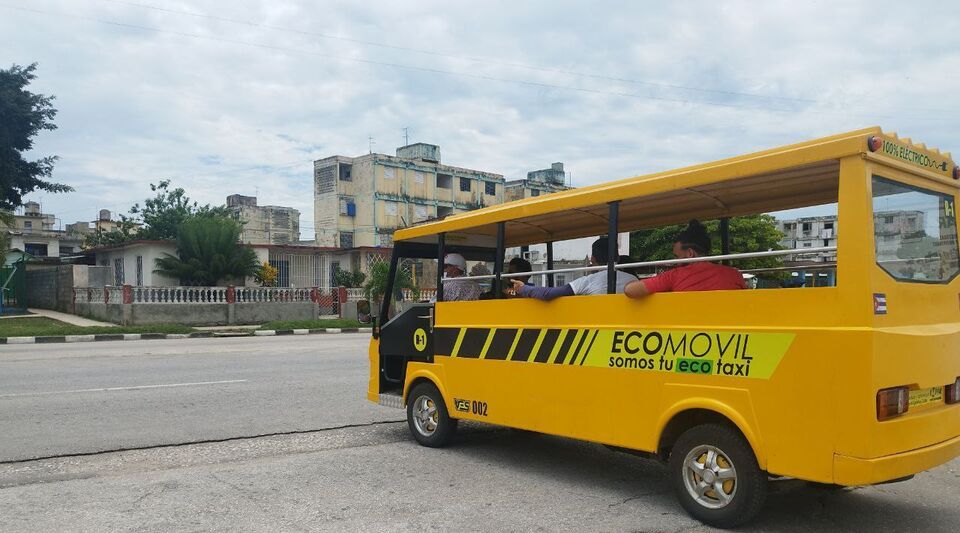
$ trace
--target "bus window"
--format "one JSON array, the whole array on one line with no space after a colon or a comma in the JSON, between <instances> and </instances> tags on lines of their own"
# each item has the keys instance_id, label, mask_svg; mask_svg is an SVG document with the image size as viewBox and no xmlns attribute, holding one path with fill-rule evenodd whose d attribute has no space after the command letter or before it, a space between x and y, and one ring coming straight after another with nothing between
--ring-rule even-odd
<instances>
[{"instance_id":1,"label":"bus window","mask_svg":"<svg viewBox=\"0 0 960 533\"><path fill-rule=\"evenodd\" d=\"M874 241L877 265L897 280L923 282L943 282L953 278L958 273L958 250L954 200L953 196L895 182L878 176L873 176Z\"/></svg>"}]
</instances>

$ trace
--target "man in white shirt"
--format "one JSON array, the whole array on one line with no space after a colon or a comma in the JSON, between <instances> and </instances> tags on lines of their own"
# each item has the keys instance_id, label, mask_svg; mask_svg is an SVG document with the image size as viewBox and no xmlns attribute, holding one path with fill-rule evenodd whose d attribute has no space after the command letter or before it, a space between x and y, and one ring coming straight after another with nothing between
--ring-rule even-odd
<instances>
[{"instance_id":1,"label":"man in white shirt","mask_svg":"<svg viewBox=\"0 0 960 533\"><path fill-rule=\"evenodd\" d=\"M527 286L520 282L513 282L513 290L517 296L537 298L543 300L551 300L559 296L607 294L607 271L600 271L576 279L567 284L560 287L537 287ZM608 242L607 237L597 239L593 244L590 261L590 265L606 265L608 256ZM633 275L617 270L616 275L616 293L623 294L625 285L638 279Z\"/></svg>"},{"instance_id":2,"label":"man in white shirt","mask_svg":"<svg viewBox=\"0 0 960 533\"><path fill-rule=\"evenodd\" d=\"M443 301L459 301L478 300L482 291L478 283L474 280L457 280L452 278L463 277L466 272L466 262L463 256L452 252L444 257L444 276L447 281L443 281Z\"/></svg>"}]
</instances>

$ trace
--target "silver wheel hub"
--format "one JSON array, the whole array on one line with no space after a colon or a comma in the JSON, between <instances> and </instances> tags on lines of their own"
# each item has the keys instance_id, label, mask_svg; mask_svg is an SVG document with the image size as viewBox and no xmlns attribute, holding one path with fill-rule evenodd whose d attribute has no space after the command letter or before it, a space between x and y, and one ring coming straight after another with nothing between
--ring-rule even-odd
<instances>
[{"instance_id":1,"label":"silver wheel hub","mask_svg":"<svg viewBox=\"0 0 960 533\"><path fill-rule=\"evenodd\" d=\"M684 458L682 473L684 477L684 484L689 494L699 505L711 509L723 508L732 502L737 490L737 473L734 465L727 454L717 447L710 445L700 445L692 449Z\"/></svg>"},{"instance_id":2,"label":"silver wheel hub","mask_svg":"<svg viewBox=\"0 0 960 533\"><path fill-rule=\"evenodd\" d=\"M439 424L439 413L433 400L427 396L420 396L415 399L413 406L413 419L415 428L420 434L428 437L433 435Z\"/></svg>"}]
</instances>

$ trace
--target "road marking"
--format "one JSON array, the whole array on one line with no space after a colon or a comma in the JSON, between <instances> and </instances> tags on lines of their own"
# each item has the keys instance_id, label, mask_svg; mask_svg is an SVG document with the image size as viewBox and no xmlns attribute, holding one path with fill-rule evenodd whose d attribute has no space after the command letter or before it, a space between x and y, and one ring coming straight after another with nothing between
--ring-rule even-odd
<instances>
[{"instance_id":1,"label":"road marking","mask_svg":"<svg viewBox=\"0 0 960 533\"><path fill-rule=\"evenodd\" d=\"M200 382L148 385L124 387L95 388L87 389L37 392L6 394L0 394L0 398L65 394L95 392L125 391L130 390L138 390L164 388L223 384L240 383L249 381L244 379L242 380L231 380Z\"/></svg>"}]
</instances>

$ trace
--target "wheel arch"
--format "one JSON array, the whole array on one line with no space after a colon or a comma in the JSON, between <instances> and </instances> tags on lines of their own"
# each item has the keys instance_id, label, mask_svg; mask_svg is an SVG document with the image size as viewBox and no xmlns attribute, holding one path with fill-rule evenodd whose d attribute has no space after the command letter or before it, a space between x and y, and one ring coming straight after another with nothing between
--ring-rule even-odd
<instances>
[{"instance_id":1,"label":"wheel arch","mask_svg":"<svg viewBox=\"0 0 960 533\"><path fill-rule=\"evenodd\" d=\"M409 399L408 397L413 388L420 384L425 382L431 384L437 388L444 400L448 412L451 412L451 401L447 392L441 381L435 373L425 369L418 369L408 374L406 384L403 391L403 402L406 406Z\"/></svg>"},{"instance_id":2,"label":"wheel arch","mask_svg":"<svg viewBox=\"0 0 960 533\"><path fill-rule=\"evenodd\" d=\"M752 450L761 469L766 471L766 457L758 434L753 426L736 410L723 402L700 398L678 403L664 413L660 420L658 425L656 454L663 459L669 458L669 453L677 439L683 432L695 426L710 423L718 423L727 425L735 429L746 439Z\"/></svg>"}]
</instances>

